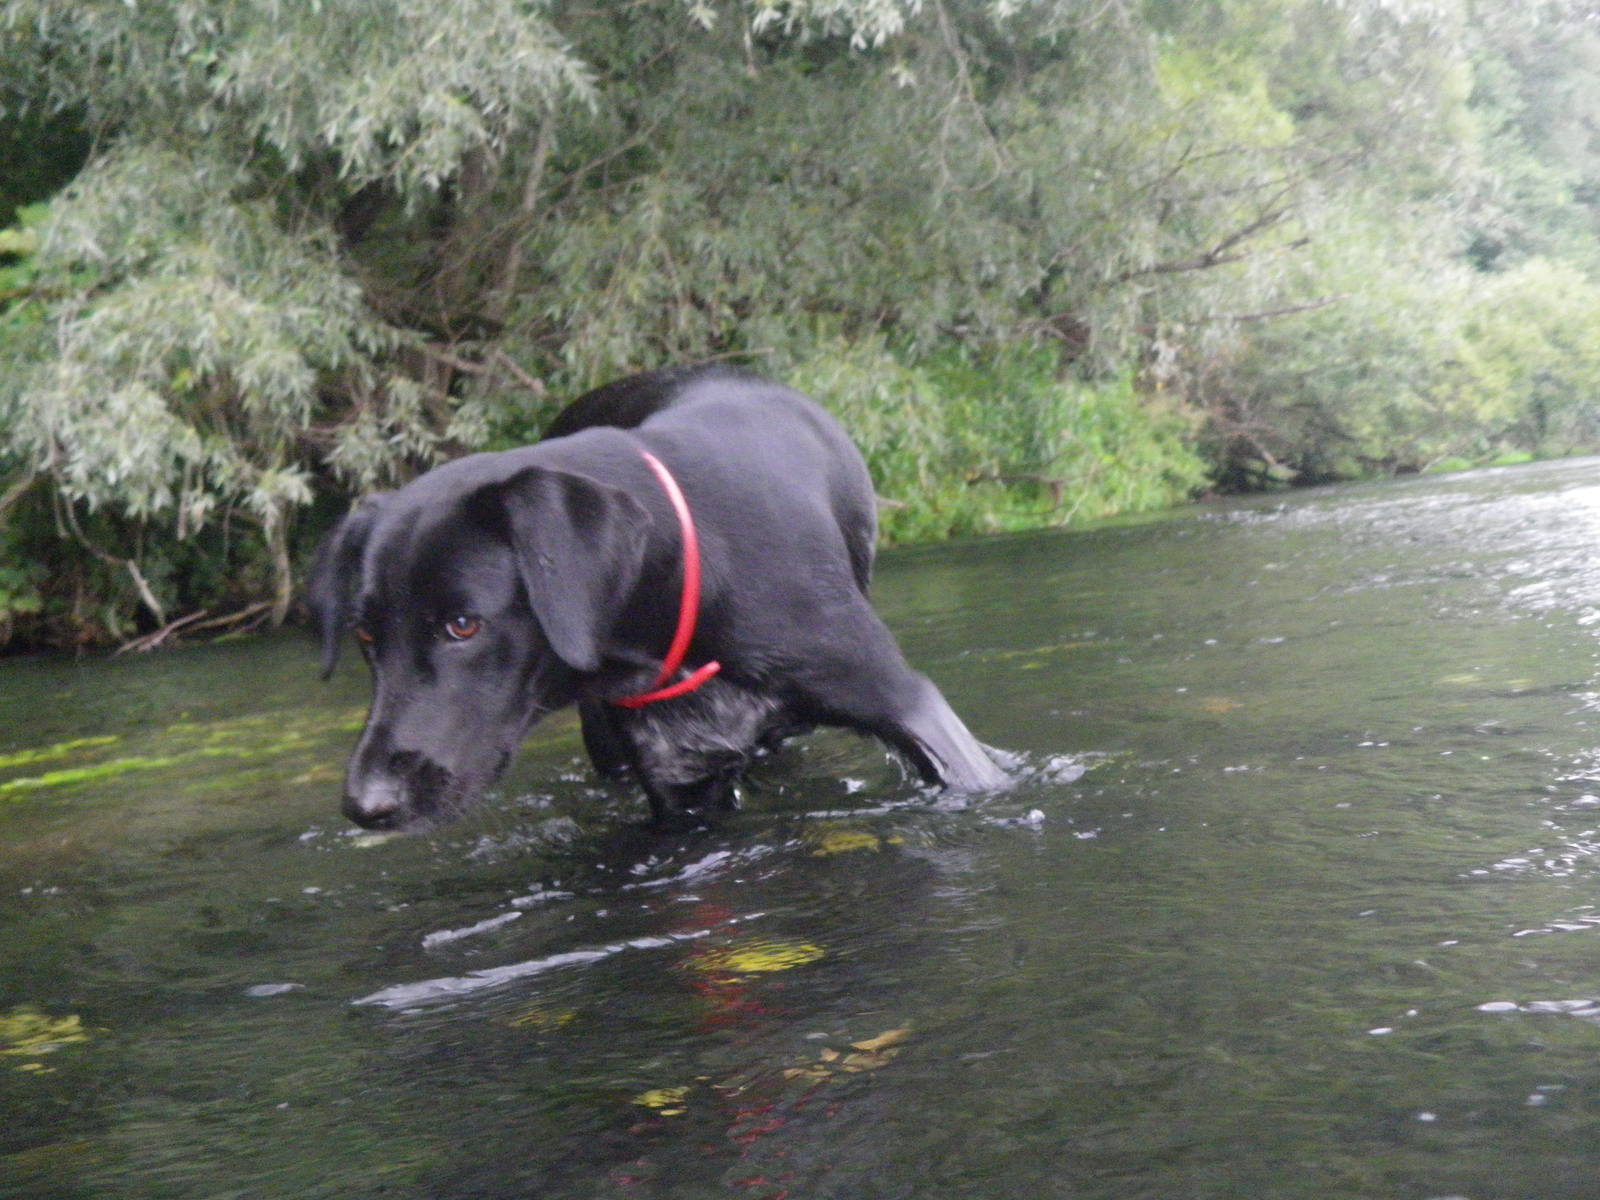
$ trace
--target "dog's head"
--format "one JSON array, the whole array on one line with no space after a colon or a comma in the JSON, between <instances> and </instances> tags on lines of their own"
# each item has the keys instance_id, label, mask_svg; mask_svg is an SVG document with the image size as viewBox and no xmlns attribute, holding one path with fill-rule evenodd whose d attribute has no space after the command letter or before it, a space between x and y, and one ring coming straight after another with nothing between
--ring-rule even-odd
<instances>
[{"instance_id":1,"label":"dog's head","mask_svg":"<svg viewBox=\"0 0 1600 1200\"><path fill-rule=\"evenodd\" d=\"M581 675L598 670L612 625L638 581L651 520L646 510L628 494L584 476L533 466L496 479L484 468L495 456L478 456L436 470L397 492L369 500L346 516L322 544L312 571L307 598L321 642L324 678L332 672L344 636L355 636L373 675L374 699L346 776L343 811L363 827L397 828L449 817L469 806L503 769L537 717L572 700Z\"/></svg>"}]
</instances>

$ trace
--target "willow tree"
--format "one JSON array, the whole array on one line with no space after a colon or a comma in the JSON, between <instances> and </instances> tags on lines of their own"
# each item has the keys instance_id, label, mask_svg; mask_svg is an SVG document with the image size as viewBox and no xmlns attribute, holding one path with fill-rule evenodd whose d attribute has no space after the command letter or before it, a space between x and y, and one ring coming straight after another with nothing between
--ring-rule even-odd
<instances>
[{"instance_id":1,"label":"willow tree","mask_svg":"<svg viewBox=\"0 0 1600 1200\"><path fill-rule=\"evenodd\" d=\"M5 509L48 490L59 531L97 559L124 567L151 619L164 622L171 597L140 568L147 537L187 539L219 518L241 516L257 524L272 565L272 617L286 613L291 585L288 526L321 474L361 491L485 435L483 404L463 395L462 372L501 389L539 385L503 355L490 355L493 327L519 287L524 222L544 199L545 163L560 119L595 102L596 78L560 25L607 26L607 19L544 0L325 0L311 5L270 0L136 0L63 5L50 0L3 0L0 17L6 71L0 98L14 126L56 112L93 144L87 163L39 228L3 248L28 254L25 296L0 327L11 369L0 383L0 461ZM914 0L811 0L743 5L667 0L655 6L682 38L736 23L755 36L839 38L865 48L894 35L921 6Z\"/></svg>"},{"instance_id":2,"label":"willow tree","mask_svg":"<svg viewBox=\"0 0 1600 1200\"><path fill-rule=\"evenodd\" d=\"M1209 420L1237 424L1209 387L1259 328L1344 302L1344 282L1309 269L1342 204L1384 188L1394 224L1452 222L1432 198L1452 192L1470 149L1465 11L1448 4L1241 0L1219 5L1148 0L1138 3L919 5L874 53L818 40L798 48L729 24L685 40L649 5L619 9L605 38L590 30L581 44L603 84L594 108L571 114L546 162L542 200L528 210L522 285L504 316L500 347L585 382L637 363L710 354L751 355L802 381L820 381L867 451L885 495L922 511L884 524L924 534L983 527L960 497L1004 490L1038 522L1104 508L1076 500L1116 472L1146 472L1139 503L1171 502L1196 482L1192 466L1164 448L1194 399ZM1054 357L1055 381L1005 368L1020 346ZM971 387L972 373L946 369L951 354L979 360L1009 386ZM1091 416L1115 404L1128 412L1123 437L1102 441Z\"/></svg>"},{"instance_id":3,"label":"willow tree","mask_svg":"<svg viewBox=\"0 0 1600 1200\"><path fill-rule=\"evenodd\" d=\"M158 522L181 539L223 512L243 514L258 524L273 566L273 618L281 621L290 598L289 516L311 498L311 472L327 466L357 487L372 487L408 461L481 436L481 416L441 390L406 357L421 339L372 303L343 243L374 196L391 197L412 214L440 201L471 163L492 162L522 129L590 93L589 74L537 6L494 0L434 5L405 0L329 0L316 4L175 0L59 5L46 0L11 0L0 8L12 103L70 110L95 137L97 152L56 203L34 250L31 288L48 301L47 336L30 369L3 384L8 454L18 470L56 490L63 527L84 541L76 510L109 510L135 529ZM93 546L94 553L123 561L156 620L166 615L129 546Z\"/></svg>"}]
</instances>

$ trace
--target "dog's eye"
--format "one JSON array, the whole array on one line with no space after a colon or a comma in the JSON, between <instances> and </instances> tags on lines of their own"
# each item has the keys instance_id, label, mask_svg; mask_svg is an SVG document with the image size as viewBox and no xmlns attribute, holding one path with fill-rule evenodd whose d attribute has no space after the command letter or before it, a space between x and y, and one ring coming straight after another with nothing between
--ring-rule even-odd
<instances>
[{"instance_id":1,"label":"dog's eye","mask_svg":"<svg viewBox=\"0 0 1600 1200\"><path fill-rule=\"evenodd\" d=\"M456 641L465 641L476 635L482 627L481 619L471 616L459 615L448 620L444 626L447 636Z\"/></svg>"}]
</instances>

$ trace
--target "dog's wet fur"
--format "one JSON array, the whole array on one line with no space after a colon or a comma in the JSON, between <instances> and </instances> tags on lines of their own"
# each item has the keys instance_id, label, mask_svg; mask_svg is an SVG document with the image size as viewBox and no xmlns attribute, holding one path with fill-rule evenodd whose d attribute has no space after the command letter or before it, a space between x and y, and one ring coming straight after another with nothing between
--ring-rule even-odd
<instances>
[{"instance_id":1,"label":"dog's wet fur","mask_svg":"<svg viewBox=\"0 0 1600 1200\"><path fill-rule=\"evenodd\" d=\"M867 598L876 530L876 501L863 460L838 425L817 404L789 389L735 368L701 366L639 374L586 393L559 414L536 446L464 457L428 472L403 488L362 502L327 537L312 568L308 600L321 641L324 676L333 670L343 638L354 630L372 671L374 698L345 783L344 812L363 827L402 828L444 819L466 808L500 775L531 725L547 712L577 703L588 753L601 776L635 778L660 826L683 825L736 805L735 784L752 755L791 733L822 723L873 733L904 755L926 781L969 792L1001 787L1006 778L928 679L910 669ZM686 667L717 660L721 672L689 694L629 709L613 702L651 687L678 618L684 554L679 519L641 452L665 462L687 500L702 548L702 601Z\"/></svg>"}]
</instances>

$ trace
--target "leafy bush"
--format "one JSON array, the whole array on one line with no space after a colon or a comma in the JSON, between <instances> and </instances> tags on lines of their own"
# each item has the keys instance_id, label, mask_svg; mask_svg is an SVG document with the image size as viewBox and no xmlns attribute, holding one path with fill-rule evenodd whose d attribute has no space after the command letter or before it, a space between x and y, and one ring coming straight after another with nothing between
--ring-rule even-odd
<instances>
[{"instance_id":1,"label":"leafy bush","mask_svg":"<svg viewBox=\"0 0 1600 1200\"><path fill-rule=\"evenodd\" d=\"M882 530L887 541L906 541L1060 524L1113 514L1168 506L1188 497L1204 483L1204 465L1187 444L1193 421L1179 406L1136 394L1129 374L1095 384L1056 377L1055 353L1042 348L948 349L909 364L876 340L818 346L818 351L787 374L792 383L818 398L840 418L863 451L883 503Z\"/></svg>"},{"instance_id":2,"label":"leafy bush","mask_svg":"<svg viewBox=\"0 0 1600 1200\"><path fill-rule=\"evenodd\" d=\"M1571 454L1600 448L1600 285L1573 267L1536 257L1510 270L1481 279L1462 314L1462 337L1467 349L1450 373L1450 382L1461 395L1476 397L1471 409L1490 430L1493 450L1539 456ZM1486 419L1490 413L1499 418L1493 425Z\"/></svg>"},{"instance_id":3,"label":"leafy bush","mask_svg":"<svg viewBox=\"0 0 1600 1200\"><path fill-rule=\"evenodd\" d=\"M1303 266L1307 283L1333 292L1328 303L1243 334L1185 382L1211 419L1206 444L1223 478L1237 485L1344 478L1500 460L1505 454L1551 455L1600 448L1600 286L1573 267L1535 258L1499 272L1478 272L1409 227L1386 227L1375 218L1349 216L1328 227Z\"/></svg>"}]
</instances>

